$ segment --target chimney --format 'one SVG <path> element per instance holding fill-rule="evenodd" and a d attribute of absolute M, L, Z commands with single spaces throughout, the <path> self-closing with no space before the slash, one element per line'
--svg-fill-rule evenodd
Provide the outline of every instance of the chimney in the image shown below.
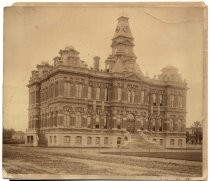
<path fill-rule="evenodd" d="M 99 56 L 95 56 L 94 58 L 93 56 L 94 64 L 94 70 L 98 70 L 99 72 L 99 68 L 100 58 Z"/>

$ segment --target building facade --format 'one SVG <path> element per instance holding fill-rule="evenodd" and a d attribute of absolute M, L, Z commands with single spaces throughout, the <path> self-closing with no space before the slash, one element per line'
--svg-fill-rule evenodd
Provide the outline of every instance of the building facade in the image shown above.
<path fill-rule="evenodd" d="M 134 39 L 131 33 L 127 17 L 120 17 L 111 43 L 112 52 L 105 61 L 105 69 L 100 71 L 100 57 L 97 56 L 93 58 L 93 68 L 89 68 L 86 63 L 79 58 L 79 52 L 72 47 L 67 47 L 59 51 L 59 56 L 54 58 L 54 65 L 43 63 L 37 66 L 37 70 L 32 71 L 32 75 L 28 85 L 29 91 L 28 128 L 26 132 L 26 144 L 36 146 L 89 147 L 115 147 L 131 140 L 131 135 L 140 133 L 149 137 L 158 144 L 168 148 L 178 148 L 186 146 L 186 136 L 185 132 L 186 122 L 186 104 L 187 84 L 183 80 L 175 67 L 169 66 L 162 69 L 162 73 L 156 77 L 150 78 L 144 75 L 136 61 L 137 58 L 133 51 L 134 43 Z"/>

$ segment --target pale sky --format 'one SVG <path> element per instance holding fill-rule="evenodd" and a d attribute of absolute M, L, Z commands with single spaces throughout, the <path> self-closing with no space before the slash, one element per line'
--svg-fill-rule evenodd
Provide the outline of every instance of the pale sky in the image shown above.
<path fill-rule="evenodd" d="M 104 69 L 104 61 L 111 52 L 111 43 L 117 23 L 117 18 L 123 15 L 129 17 L 130 28 L 135 39 L 134 42 L 135 46 L 134 51 L 138 58 L 137 62 L 144 74 L 148 73 L 150 77 L 161 73 L 161 69 L 166 66 L 171 65 L 176 66 L 181 74 L 183 79 L 186 79 L 189 88 L 187 99 L 187 126 L 190 126 L 193 122 L 202 120 L 202 106 L 203 66 L 203 8 L 149 8 L 151 7 L 137 8 L 104 8 L 95 8 L 43 7 L 15 7 L 6 9 L 5 13 L 4 32 L 4 126 L 18 130 L 26 130 L 28 122 L 28 89 L 26 86 L 31 75 L 31 71 L 44 60 L 52 64 L 52 59 L 58 55 L 59 50 L 71 45 L 80 52 L 80 58 L 88 63 L 89 66 L 92 66 L 94 56 L 101 56 L 100 65 Z"/>

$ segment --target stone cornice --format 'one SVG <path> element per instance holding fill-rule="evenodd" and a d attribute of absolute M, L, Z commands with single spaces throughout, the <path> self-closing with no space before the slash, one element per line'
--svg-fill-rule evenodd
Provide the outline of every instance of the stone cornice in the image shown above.
<path fill-rule="evenodd" d="M 154 79 L 154 80 L 143 76 L 139 76 L 132 73 L 115 73 L 100 71 L 93 70 L 85 68 L 72 67 L 68 66 L 61 65 L 54 67 L 51 71 L 45 74 L 41 77 L 36 77 L 35 79 L 31 79 L 29 82 L 28 87 L 30 87 L 35 84 L 39 84 L 45 80 L 47 80 L 55 75 L 60 73 L 65 75 L 66 74 L 70 74 L 73 76 L 84 76 L 94 80 L 95 79 L 101 79 L 105 81 L 115 81 L 120 80 L 118 81 L 134 82 L 139 84 L 143 84 L 148 85 L 148 88 L 158 87 L 161 88 L 171 88 L 182 89 L 187 90 L 188 89 L 184 83 L 168 82 L 163 81 Z"/>

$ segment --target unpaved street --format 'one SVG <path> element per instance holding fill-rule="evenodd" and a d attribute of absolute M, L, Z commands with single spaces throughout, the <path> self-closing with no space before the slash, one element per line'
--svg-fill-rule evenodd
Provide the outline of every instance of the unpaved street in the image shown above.
<path fill-rule="evenodd" d="M 137 157 L 133 157 L 110 155 L 106 155 L 98 153 L 98 150 L 79 149 L 63 148 L 51 148 L 29 147 L 18 146 L 8 145 L 4 145 L 3 154 L 3 167 L 6 172 L 10 174 L 47 174 L 66 175 L 64 174 L 73 175 L 104 175 L 109 176 L 113 175 L 126 176 L 189 176 L 201 176 L 202 168 L 201 163 L 197 162 L 196 164 L 189 162 L 175 162 L 169 161 L 165 159 L 142 159 Z"/>

